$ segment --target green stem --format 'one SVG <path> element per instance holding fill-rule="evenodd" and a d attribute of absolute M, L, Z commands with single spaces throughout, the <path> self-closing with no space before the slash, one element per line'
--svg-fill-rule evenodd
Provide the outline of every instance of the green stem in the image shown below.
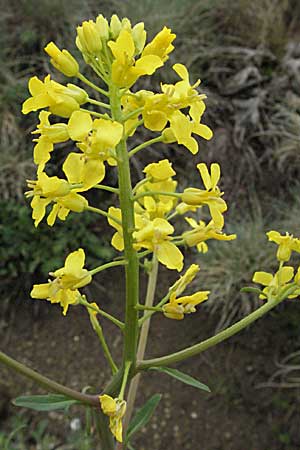
<path fill-rule="evenodd" d="M 139 319 L 139 326 L 140 326 L 147 320 L 157 311 L 162 311 L 162 308 L 161 308 L 169 299 L 170 295 L 172 291 L 170 290 L 166 296 L 156 305 L 154 306 L 155 310 L 152 311 L 148 313 L 145 313 L 141 319 Z"/>
<path fill-rule="evenodd" d="M 156 306 L 137 305 L 136 308 L 136 309 L 144 311 L 148 311 L 161 312 L 162 310 L 162 309 Z"/>
<path fill-rule="evenodd" d="M 94 312 L 89 312 L 88 310 L 91 323 L 94 330 L 98 336 L 99 340 L 104 352 L 104 354 L 109 364 L 113 374 L 115 374 L 119 371 L 113 359 L 104 336 L 102 328 L 95 315 Z"/>
<path fill-rule="evenodd" d="M 103 102 L 98 101 L 94 99 L 88 98 L 87 102 L 88 102 L 95 105 L 99 106 L 103 108 L 111 110 L 110 109 L 110 105 Z"/>
<path fill-rule="evenodd" d="M 93 269 L 89 271 L 89 274 L 93 276 L 93 275 L 109 268 L 119 266 L 123 266 L 127 264 L 127 262 L 123 260 L 117 260 L 119 261 L 114 261 L 104 264 Z"/>
<path fill-rule="evenodd" d="M 158 269 L 158 263 L 157 258 L 153 254 L 152 264 L 152 268 L 149 274 L 147 290 L 145 302 L 145 306 L 150 308 L 153 304 L 155 293 L 157 281 Z M 140 379 L 140 374 L 137 374 L 132 380 L 130 384 L 127 400 L 127 409 L 124 422 L 124 427 L 125 433 L 130 422 L 133 410 L 138 388 Z M 143 323 L 141 330 L 139 342 L 137 352 L 137 359 L 143 359 L 145 354 L 146 348 L 150 325 L 150 320 L 146 321 L 148 322 Z M 147 316 L 145 312 L 143 317 Z"/>
<path fill-rule="evenodd" d="M 135 109 L 137 110 L 132 111 L 125 116 L 123 116 L 123 120 L 124 122 L 130 119 L 130 118 L 140 114 L 144 109 L 144 107 L 140 107 L 140 108 Z"/>
<path fill-rule="evenodd" d="M 119 220 L 112 215 L 103 210 L 100 209 L 95 207 L 89 206 L 88 206 L 84 209 L 93 212 L 95 212 L 99 214 L 108 218 L 109 218 L 115 222 L 120 225 L 122 225 L 122 221 Z"/>
<path fill-rule="evenodd" d="M 132 363 L 131 369 L 135 370 L 136 358 L 136 351 L 138 335 L 138 312 L 135 308 L 139 298 L 139 265 L 137 253 L 133 247 L 133 238 L 132 234 L 135 228 L 134 211 L 134 206 L 132 200 L 132 187 L 129 160 L 129 155 L 127 151 L 126 142 L 124 137 L 117 146 L 116 151 L 118 159 L 119 197 L 122 216 L 122 222 L 124 245 L 124 255 L 128 263 L 125 267 L 126 285 L 125 329 L 124 334 L 123 367 L 128 360 Z M 112 85 L 110 89 L 111 110 L 113 119 L 122 123 L 122 115 L 119 89 Z"/>
<path fill-rule="evenodd" d="M 83 299 L 85 298 L 81 297 L 79 301 L 80 303 L 81 304 L 86 307 L 97 313 L 98 313 L 105 318 L 109 320 L 121 329 L 122 332 L 124 329 L 124 323 L 120 321 L 116 318 L 103 310 L 101 308 L 95 307 L 90 303 Z"/>
<path fill-rule="evenodd" d="M 131 133 L 137 128 L 144 123 L 144 120 L 142 119 L 139 121 L 138 121 L 129 129 L 124 137 L 126 138 L 124 139 L 128 139 L 129 136 L 130 138 Z"/>
<path fill-rule="evenodd" d="M 81 393 L 74 390 L 52 380 L 44 376 L 23 364 L 10 357 L 4 353 L 0 351 L 0 362 L 4 364 L 18 373 L 32 380 L 36 383 L 43 387 L 45 390 L 53 392 L 64 395 L 75 400 L 77 400 L 85 404 L 95 406 L 99 406 L 98 397 Z"/>
<path fill-rule="evenodd" d="M 161 195 L 173 197 L 180 198 L 182 194 L 173 192 L 155 191 L 146 191 L 135 195 L 133 199 L 136 201 L 140 198 L 147 196 L 152 196 Z"/>
<path fill-rule="evenodd" d="M 79 73 L 77 74 L 78 78 L 86 84 L 95 90 L 107 97 L 109 97 L 109 93 L 96 85 L 85 77 L 83 74 Z"/>
<path fill-rule="evenodd" d="M 153 144 L 160 142 L 162 142 L 163 138 L 161 135 L 157 137 L 147 141 L 134 148 L 128 153 L 129 155 L 129 157 L 131 157 L 137 153 L 139 151 Z"/>
<path fill-rule="evenodd" d="M 169 365 L 186 359 L 196 355 L 212 347 L 234 335 L 258 319 L 279 304 L 282 299 L 274 299 L 268 302 L 243 319 L 212 337 L 192 346 L 172 354 L 161 357 L 143 361 L 139 361 L 137 367 L 138 370 L 145 370 L 151 367 L 156 367 Z"/>
<path fill-rule="evenodd" d="M 89 114 L 99 118 L 103 118 L 107 120 L 111 120 L 109 116 L 107 115 L 109 114 L 104 114 L 89 110 L 84 108 L 80 108 L 80 111 L 86 112 L 89 113 Z"/>
<path fill-rule="evenodd" d="M 104 190 L 114 193 L 118 194 L 119 193 L 119 189 L 117 188 L 115 188 L 108 186 L 100 184 L 96 184 L 98 185 L 93 186 L 93 188 Z"/>
<path fill-rule="evenodd" d="M 121 387 L 120 392 L 118 398 L 122 400 L 123 400 L 126 386 L 128 378 L 130 368 L 131 364 L 130 360 L 125 363 L 125 366 L 123 378 Z"/>

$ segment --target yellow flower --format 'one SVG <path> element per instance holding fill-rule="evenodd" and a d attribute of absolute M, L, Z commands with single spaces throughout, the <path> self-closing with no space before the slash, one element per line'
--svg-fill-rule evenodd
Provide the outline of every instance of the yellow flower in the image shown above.
<path fill-rule="evenodd" d="M 173 40 L 176 38 L 176 34 L 173 34 L 169 28 L 164 27 L 153 39 L 150 43 L 147 44 L 142 53 L 142 56 L 155 55 L 159 57 L 164 63 L 168 58 L 169 53 L 173 51 L 174 47 L 172 44 Z"/>
<path fill-rule="evenodd" d="M 227 210 L 226 202 L 221 198 L 223 194 L 217 185 L 220 178 L 220 166 L 214 162 L 211 166 L 211 171 L 210 175 L 206 163 L 201 163 L 197 165 L 199 171 L 206 190 L 203 190 L 195 188 L 189 188 L 185 189 L 181 197 L 183 202 L 188 205 L 200 207 L 204 205 L 208 205 L 211 216 L 217 228 L 222 229 L 224 225 L 223 213 Z"/>
<path fill-rule="evenodd" d="M 153 131 L 160 131 L 164 130 L 162 134 L 163 138 L 163 142 L 168 143 L 177 142 L 185 146 L 194 154 L 198 152 L 198 143 L 192 134 L 196 134 L 207 140 L 211 139 L 213 134 L 210 128 L 200 122 L 205 109 L 204 99 L 207 97 L 201 93 L 200 96 L 195 88 L 199 85 L 200 79 L 192 86 L 190 85 L 188 72 L 185 66 L 181 64 L 175 64 L 173 67 L 174 71 L 180 76 L 181 80 L 174 85 L 162 84 L 162 94 L 149 93 L 145 91 L 136 92 L 137 102 L 144 100 L 143 109 L 142 113 L 145 127 Z M 189 108 L 188 115 L 179 110 Z M 170 128 L 165 128 L 169 122 Z"/>
<path fill-rule="evenodd" d="M 73 77 L 77 75 L 79 71 L 79 66 L 75 58 L 65 49 L 61 51 L 53 42 L 49 42 L 44 49 L 49 56 L 51 57 L 50 62 L 54 67 L 65 75 L 69 77 Z"/>
<path fill-rule="evenodd" d="M 171 178 L 176 174 L 171 164 L 167 159 L 159 161 L 158 163 L 152 163 L 146 166 L 143 171 L 146 175 L 146 182 L 141 184 L 141 186 L 137 188 L 136 192 L 137 194 L 144 193 L 148 191 L 167 192 L 171 193 L 175 192 L 177 184 L 178 183 Z M 167 195 L 157 195 L 151 196 L 145 196 L 139 199 L 139 203 L 147 212 L 151 220 L 157 217 L 163 217 L 171 211 L 176 204 L 177 200 L 175 197 L 171 197 Z"/>
<path fill-rule="evenodd" d="M 188 314 L 196 312 L 196 306 L 206 300 L 207 300 L 210 291 L 199 291 L 192 295 L 176 298 L 176 293 L 174 292 L 171 294 L 169 303 L 165 304 L 163 307 L 163 312 L 166 317 L 172 319 L 177 320 L 181 320 L 184 318 L 184 314 Z"/>
<path fill-rule="evenodd" d="M 27 114 L 32 111 L 49 107 L 50 112 L 59 116 L 69 118 L 72 112 L 79 109 L 81 104 L 85 103 L 88 98 L 88 94 L 82 89 L 75 85 L 69 83 L 65 86 L 58 83 L 51 79 L 49 74 L 44 79 L 44 81 L 39 80 L 36 76 L 31 78 L 29 81 L 29 91 L 32 96 L 23 103 L 22 110 L 22 114 Z"/>
<path fill-rule="evenodd" d="M 300 240 L 287 233 L 283 237 L 278 231 L 270 231 L 266 233 L 270 241 L 275 242 L 279 246 L 277 252 L 277 260 L 284 262 L 289 261 L 292 251 L 297 251 L 295 252 L 300 253 Z"/>
<path fill-rule="evenodd" d="M 145 217 L 139 216 L 136 225 L 137 231 L 132 234 L 135 241 L 134 247 L 138 250 L 145 248 L 151 250 L 156 256 L 159 262 L 170 269 L 182 270 L 183 262 L 183 256 L 180 250 L 170 240 L 172 239 L 170 235 L 174 232 L 174 228 L 167 220 L 160 218 L 156 218 L 151 221 Z"/>
<path fill-rule="evenodd" d="M 198 143 L 196 139 L 191 134 L 196 134 L 205 139 L 210 140 L 213 136 L 212 132 L 208 126 L 199 123 L 194 121 L 193 119 L 179 111 L 176 111 L 170 118 L 170 128 L 164 130 L 163 134 L 165 143 L 169 143 L 176 142 L 179 144 L 184 145 L 192 154 L 196 154 L 198 151 Z"/>
<path fill-rule="evenodd" d="M 155 182 L 162 181 L 166 180 L 176 175 L 176 172 L 173 170 L 172 165 L 167 159 L 163 159 L 165 160 L 162 160 L 157 163 L 153 163 L 149 164 L 144 168 L 143 172 L 146 173 L 147 178 L 151 179 Z"/>
<path fill-rule="evenodd" d="M 60 303 L 63 309 L 63 315 L 66 315 L 69 305 L 73 304 L 77 304 L 81 295 L 78 289 L 90 283 L 92 278 L 87 269 L 84 269 L 85 255 L 84 250 L 80 248 L 67 256 L 64 267 L 63 267 L 49 274 L 55 279 L 43 284 L 34 285 L 30 295 L 32 298 L 39 299 L 45 299 L 53 303 Z"/>
<path fill-rule="evenodd" d="M 99 396 L 102 412 L 109 417 L 110 429 L 113 435 L 114 435 L 118 442 L 122 442 L 122 419 L 125 414 L 126 410 L 126 401 L 118 398 L 113 398 L 108 395 L 104 394 L 104 395 Z"/>
<path fill-rule="evenodd" d="M 228 235 L 222 233 L 221 229 L 216 226 L 213 221 L 206 225 L 205 222 L 201 221 L 198 224 L 193 218 L 184 218 L 193 229 L 194 230 L 183 232 L 182 236 L 186 244 L 191 247 L 196 245 L 199 252 L 207 253 L 208 247 L 205 241 L 212 239 L 219 240 L 223 240 L 227 241 L 236 239 L 236 234 Z"/>
<path fill-rule="evenodd" d="M 140 76 L 153 74 L 157 68 L 161 67 L 163 63 L 160 57 L 155 55 L 151 55 L 143 56 L 137 60 L 133 59 L 136 51 L 135 44 L 131 32 L 124 28 L 120 33 L 116 41 L 109 41 L 108 43 L 114 58 L 112 66 L 112 82 L 119 87 L 129 87 L 133 85 Z"/>
<path fill-rule="evenodd" d="M 102 119 L 97 119 L 93 121 L 89 113 L 78 111 L 74 111 L 71 116 L 68 123 L 67 128 L 70 137 L 76 141 L 80 141 L 75 145 L 84 153 L 80 154 L 72 153 L 68 156 L 68 164 L 73 166 L 73 172 L 79 181 L 76 181 L 85 185 L 84 190 L 95 185 L 103 180 L 105 176 L 105 168 L 104 161 L 113 166 L 116 165 L 116 160 L 114 157 L 115 148 L 121 139 L 123 134 L 123 127 L 119 122 Z"/>
<path fill-rule="evenodd" d="M 28 180 L 28 186 L 31 190 L 26 192 L 25 194 L 28 198 L 33 197 L 31 203 L 32 211 L 32 217 L 36 228 L 45 215 L 47 206 L 53 202 L 55 203 L 47 219 L 48 226 L 53 226 L 57 216 L 60 220 L 65 220 L 70 211 L 81 212 L 89 205 L 86 199 L 80 195 L 76 193 L 76 189 L 72 189 L 72 185 L 66 180 L 57 178 L 56 176 L 50 178 L 46 173 L 38 171 L 38 178 L 36 181 L 32 180 Z"/>
<path fill-rule="evenodd" d="M 286 266 L 281 268 L 273 275 L 269 273 L 261 271 L 254 273 L 253 278 L 253 282 L 260 284 L 266 287 L 262 291 L 263 293 L 258 297 L 265 300 L 265 298 L 269 299 L 273 297 L 278 297 L 294 276 L 294 268 L 290 266 Z M 288 297 L 294 297 L 293 296 Z"/>
<path fill-rule="evenodd" d="M 43 168 L 45 164 L 50 158 L 50 154 L 53 150 L 54 144 L 66 141 L 70 138 L 67 129 L 67 125 L 64 123 L 58 123 L 51 125 L 49 121 L 49 117 L 52 113 L 45 111 L 40 111 L 39 118 L 40 122 L 37 126 L 37 130 L 33 131 L 32 134 L 40 134 L 40 138 L 33 140 L 37 143 L 34 148 L 34 160 L 35 164 L 39 165 Z"/>

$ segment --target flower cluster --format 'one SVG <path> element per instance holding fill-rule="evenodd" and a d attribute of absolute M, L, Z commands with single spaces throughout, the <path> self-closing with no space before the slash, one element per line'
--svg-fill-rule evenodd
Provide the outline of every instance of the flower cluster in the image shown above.
<path fill-rule="evenodd" d="M 31 294 L 31 298 L 41 299 L 45 299 L 53 303 L 59 303 L 63 308 L 63 314 L 66 315 L 69 305 L 73 305 L 78 303 L 81 295 L 78 289 L 85 286 L 91 282 L 92 277 L 86 268 L 84 270 L 85 254 L 82 248 L 70 253 L 66 259 L 64 267 L 63 267 L 49 274 L 55 279 L 47 281 L 49 283 L 34 285 Z"/>
<path fill-rule="evenodd" d="M 175 179 L 176 173 L 171 161 L 162 157 L 144 167 L 142 178 L 135 186 L 131 186 L 130 167 L 131 158 L 151 144 L 161 143 L 182 145 L 194 155 L 198 152 L 198 137 L 210 140 L 213 132 L 202 121 L 205 110 L 205 94 L 198 92 L 200 80 L 192 84 L 187 67 L 180 63 L 172 65 L 178 81 L 173 84 L 161 84 L 160 91 L 138 90 L 134 86 L 137 80 L 163 67 L 174 48 L 175 34 L 165 26 L 148 44 L 143 22 L 134 25 L 126 18 L 121 20 L 115 15 L 108 21 L 101 14 L 94 20 L 85 21 L 77 29 L 76 44 L 84 60 L 100 78 L 102 84 L 94 84 L 81 72 L 80 64 L 68 50 L 59 48 L 52 41 L 44 48 L 54 68 L 73 80 L 65 85 L 57 82 L 48 74 L 42 80 L 34 76 L 29 81 L 30 96 L 23 104 L 23 114 L 39 111 L 39 122 L 34 133 L 33 159 L 37 170 L 36 180 L 28 180 L 27 198 L 31 198 L 32 216 L 36 227 L 46 215 L 48 225 L 53 226 L 57 218 L 64 221 L 70 212 L 82 213 L 87 210 L 103 215 L 114 230 L 111 243 L 114 248 L 123 253 L 122 257 L 89 271 L 84 268 L 85 256 L 83 249 L 76 250 L 67 256 L 64 267 L 50 273 L 51 279 L 46 283 L 34 286 L 30 296 L 61 304 L 65 316 L 70 305 L 81 304 L 88 309 L 92 325 L 100 340 L 113 373 L 118 371 L 107 346 L 97 314 L 105 316 L 123 330 L 138 328 L 139 312 L 138 289 L 127 290 L 127 295 L 136 295 L 130 301 L 127 310 L 133 308 L 124 323 L 98 308 L 97 303 L 88 303 L 78 289 L 90 283 L 93 274 L 116 265 L 125 265 L 127 282 L 136 282 L 139 264 L 143 266 L 143 258 L 152 255 L 154 262 L 172 270 L 182 271 L 184 264 L 183 247 L 195 247 L 200 252 L 206 252 L 208 239 L 231 241 L 237 236 L 224 234 L 224 214 L 228 208 L 219 185 L 221 173 L 218 163 L 212 163 L 210 167 L 203 163 L 197 165 L 204 187 L 188 187 L 181 192 Z M 181 295 L 199 271 L 199 266 L 192 264 L 171 288 L 159 305 L 151 307 L 170 319 L 181 320 L 187 314 L 196 312 L 196 306 L 208 299 L 209 291 L 197 291 L 190 295 Z M 110 430 L 118 441 L 122 442 L 122 421 L 126 408 L 123 396 L 129 371 L 128 367 L 119 397 L 113 398 L 106 394 L 99 397 L 102 410 L 109 418 Z M 105 210 L 92 206 L 93 194 L 86 198 L 86 193 L 93 189 L 105 189 L 119 199 Z M 63 145 L 65 156 L 61 169 L 62 177 L 54 176 L 48 170 L 54 152 L 60 152 Z M 134 134 L 142 125 L 155 136 L 148 141 L 135 146 Z M 118 187 L 102 184 L 108 167 L 116 168 L 118 175 Z M 186 214 L 184 225 L 190 226 L 177 234 L 175 219 L 181 220 Z M 210 217 L 207 223 L 203 222 L 202 212 Z M 128 322 L 129 315 L 136 320 L 136 326 Z"/>
<path fill-rule="evenodd" d="M 300 239 L 295 238 L 287 233 L 283 235 L 276 231 L 272 230 L 272 231 L 267 232 L 268 240 L 274 242 L 278 245 L 277 254 L 277 259 L 279 263 L 279 267 L 276 273 L 274 274 L 262 271 L 255 272 L 253 276 L 253 281 L 264 286 L 259 297 L 268 300 L 277 299 L 281 300 L 285 298 L 294 298 L 300 296 L 300 266 L 299 266 L 295 275 L 295 267 L 283 265 L 287 262 L 289 262 L 293 251 L 300 254 Z"/>

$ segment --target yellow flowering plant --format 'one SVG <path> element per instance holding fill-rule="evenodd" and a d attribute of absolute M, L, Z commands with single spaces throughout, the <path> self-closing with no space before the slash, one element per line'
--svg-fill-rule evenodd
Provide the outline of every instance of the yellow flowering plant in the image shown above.
<path fill-rule="evenodd" d="M 187 148 L 193 157 L 198 151 L 198 141 L 195 136 L 208 140 L 212 138 L 212 131 L 202 121 L 205 110 L 205 95 L 198 91 L 200 80 L 191 85 L 188 69 L 181 63 L 174 64 L 173 68 L 179 79 L 175 84 L 161 84 L 161 92 L 134 89 L 134 85 L 140 78 L 151 75 L 165 65 L 174 47 L 175 34 L 165 26 L 148 44 L 143 22 L 132 25 L 127 17 L 121 20 L 114 14 L 109 21 L 100 14 L 96 19 L 83 22 L 77 29 L 76 44 L 85 62 L 100 77 L 97 85 L 81 73 L 79 63 L 66 49 L 60 50 L 52 41 L 44 48 L 54 68 L 81 84 L 60 84 L 47 75 L 41 80 L 35 76 L 29 80 L 30 97 L 24 102 L 22 110 L 24 114 L 39 110 L 39 123 L 35 131 L 33 157 L 37 172 L 36 180 L 28 180 L 27 198 L 31 198 L 32 216 L 36 228 L 46 215 L 48 225 L 53 226 L 56 220 L 64 221 L 69 214 L 91 211 L 104 217 L 114 231 L 111 244 L 121 254 L 111 262 L 91 269 L 85 267 L 85 249 L 76 249 L 66 257 L 64 266 L 50 273 L 48 283 L 33 285 L 30 297 L 60 304 L 64 316 L 70 307 L 80 306 L 86 309 L 92 327 L 98 337 L 111 371 L 111 378 L 99 393 L 89 394 L 71 389 L 40 374 L 0 351 L 0 361 L 39 384 L 51 394 L 44 396 L 19 397 L 14 404 L 41 410 L 48 410 L 77 404 L 93 409 L 102 450 L 133 448 L 131 442 L 132 437 L 149 419 L 160 399 L 159 395 L 152 396 L 131 420 L 140 374 L 148 370 L 162 371 L 182 382 L 207 391 L 209 388 L 190 376 L 168 366 L 198 354 L 235 334 L 273 308 L 285 298 L 292 298 L 300 294 L 300 267 L 295 274 L 293 267 L 284 265 L 290 260 L 292 251 L 300 253 L 300 240 L 289 235 L 282 236 L 276 231 L 267 232 L 269 240 L 278 244 L 277 256 L 279 264 L 277 273 L 255 272 L 253 281 L 263 286 L 262 290 L 255 288 L 244 288 L 259 294 L 260 299 L 266 300 L 262 306 L 238 322 L 208 339 L 171 354 L 144 360 L 150 321 L 153 314 L 161 314 L 163 319 L 183 320 L 185 316 L 201 310 L 201 303 L 208 299 L 210 291 L 200 290 L 188 295 L 182 295 L 188 286 L 198 275 L 200 268 L 196 263 L 184 269 L 184 250 L 194 246 L 199 252 L 208 252 L 207 240 L 232 241 L 237 236 L 224 233 L 224 214 L 228 208 L 219 185 L 221 173 L 219 164 L 213 162 L 209 168 L 204 162 L 196 164 L 203 186 L 188 187 L 181 192 L 175 179 L 176 173 L 169 159 L 159 158 L 145 167 L 140 181 L 133 187 L 131 179 L 131 158 L 139 152 L 158 142 L 170 145 L 175 142 Z M 124 319 L 120 320 L 86 297 L 81 289 L 92 281 L 92 276 L 114 266 L 122 266 L 125 272 Z M 101 324 L 104 319 L 109 320 L 118 328 L 123 338 L 123 353 L 121 361 L 116 361 L 106 341 Z M 181 273 L 178 279 L 166 292 L 163 298 L 157 300 L 155 294 L 159 265 Z M 62 177 L 47 175 L 47 168 L 53 152 L 59 152 L 55 144 L 69 142 L 70 151 L 62 165 Z M 102 189 L 118 198 L 117 203 L 104 210 L 90 204 L 85 195 L 91 189 Z M 148 274 L 148 286 L 145 302 L 140 301 L 139 278 L 140 267 L 144 267 Z M 154 137 L 134 147 L 134 133 L 142 126 L 154 133 Z M 112 187 L 102 183 L 110 166 L 118 172 L 118 187 Z M 186 226 L 183 232 L 176 234 L 176 219 Z M 211 218 L 207 223 L 201 217 L 203 212 Z"/>

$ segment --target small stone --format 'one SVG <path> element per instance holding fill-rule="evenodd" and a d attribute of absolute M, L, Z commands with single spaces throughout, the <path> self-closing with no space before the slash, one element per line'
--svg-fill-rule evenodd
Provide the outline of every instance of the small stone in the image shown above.
<path fill-rule="evenodd" d="M 229 432 L 225 432 L 224 435 L 224 436 L 226 440 L 230 440 L 232 436 L 233 435 Z"/>
<path fill-rule="evenodd" d="M 193 411 L 192 413 L 191 411 L 190 417 L 193 419 L 197 419 L 198 417 L 198 416 L 197 412 Z"/>
<path fill-rule="evenodd" d="M 76 334 L 73 338 L 74 342 L 78 342 L 80 339 L 81 338 L 77 335 Z"/>
<path fill-rule="evenodd" d="M 75 418 L 70 421 L 70 429 L 73 431 L 77 431 L 81 429 L 81 422 L 79 418 Z"/>

